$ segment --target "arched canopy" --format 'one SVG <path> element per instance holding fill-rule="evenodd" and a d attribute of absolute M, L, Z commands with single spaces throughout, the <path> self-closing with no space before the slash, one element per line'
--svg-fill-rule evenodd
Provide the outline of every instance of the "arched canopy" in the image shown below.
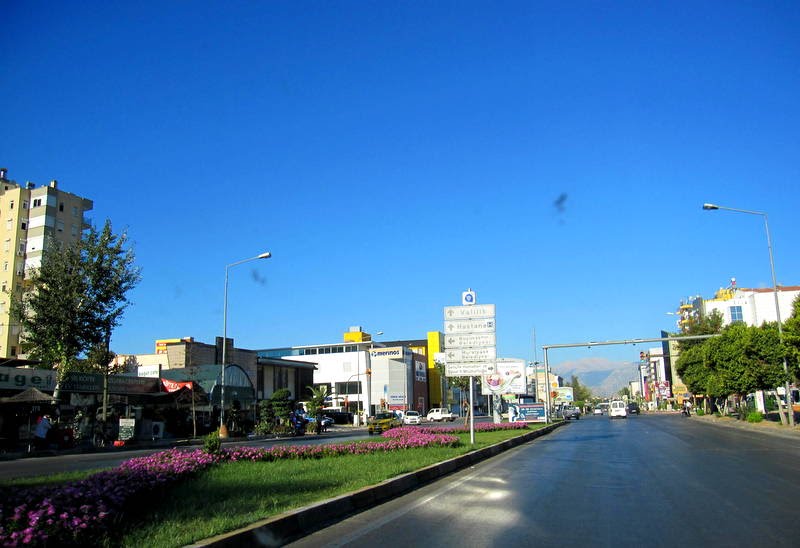
<path fill-rule="evenodd" d="M 210 364 L 193 367 L 163 370 L 161 376 L 166 379 L 178 382 L 184 382 L 193 381 L 199 384 L 208 395 L 211 405 L 219 405 L 221 389 L 220 382 L 221 365 Z M 227 364 L 225 368 L 225 398 L 226 408 L 231 406 L 233 401 L 239 401 L 244 408 L 255 402 L 255 389 L 248 375 L 238 364 Z"/>

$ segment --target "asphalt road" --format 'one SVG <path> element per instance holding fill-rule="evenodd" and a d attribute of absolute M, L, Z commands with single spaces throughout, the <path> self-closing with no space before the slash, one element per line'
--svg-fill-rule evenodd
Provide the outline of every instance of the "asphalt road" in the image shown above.
<path fill-rule="evenodd" d="M 612 420 L 606 417 L 586 417 L 550 434 L 312 534 L 290 545 L 297 547 L 379 545 L 383 548 L 415 546 L 458 547 L 489 546 L 670 546 L 798 546 L 796 524 L 800 509 L 800 440 L 716 426 L 677 415 L 646 415 Z"/>

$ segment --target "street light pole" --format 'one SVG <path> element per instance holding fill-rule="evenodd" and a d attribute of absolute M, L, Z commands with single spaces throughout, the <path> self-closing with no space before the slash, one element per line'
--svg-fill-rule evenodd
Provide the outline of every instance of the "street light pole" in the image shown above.
<path fill-rule="evenodd" d="M 225 266 L 224 294 L 223 313 L 223 332 L 220 389 L 220 430 L 222 431 L 224 425 L 225 401 L 225 375 L 227 339 L 227 319 L 228 297 L 228 281 L 229 275 L 228 273 L 230 268 L 250 261 L 261 259 L 266 259 L 271 257 L 271 252 L 265 252 L 256 256 L 229 264 Z"/>
<path fill-rule="evenodd" d="M 779 303 L 777 279 L 775 271 L 772 244 L 768 223 L 768 217 L 766 212 L 748 210 L 732 208 L 721 206 L 714 204 L 706 203 L 702 205 L 704 210 L 725 210 L 742 213 L 762 216 L 764 220 L 767 240 L 772 280 L 773 284 L 775 307 L 779 338 L 779 342 L 783 345 L 783 334 Z M 790 426 L 794 427 L 794 414 L 792 406 L 792 397 L 788 379 L 785 382 L 785 394 L 788 418 Z M 789 372 L 786 358 L 784 355 L 783 360 L 783 367 L 788 377 Z M 780 407 L 780 400 L 778 404 Z"/>

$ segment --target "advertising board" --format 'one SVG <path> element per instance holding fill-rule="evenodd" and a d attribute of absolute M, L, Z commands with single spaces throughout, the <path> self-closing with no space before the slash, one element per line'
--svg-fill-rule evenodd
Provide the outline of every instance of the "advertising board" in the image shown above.
<path fill-rule="evenodd" d="M 525 362 L 522 360 L 502 360 L 495 362 L 494 371 L 488 373 L 483 376 L 482 383 L 482 394 L 487 395 L 510 394 L 526 394 Z"/>

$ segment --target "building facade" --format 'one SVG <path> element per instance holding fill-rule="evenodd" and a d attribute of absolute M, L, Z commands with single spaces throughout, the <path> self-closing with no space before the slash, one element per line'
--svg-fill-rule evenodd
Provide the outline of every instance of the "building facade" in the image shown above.
<path fill-rule="evenodd" d="M 21 185 L 9 179 L 5 168 L 0 168 L 0 252 L 0 332 L 0 358 L 15 358 L 20 354 L 19 341 L 19 326 L 13 323 L 10 316 L 11 298 L 20 296 L 27 271 L 40 267 L 43 253 L 52 245 L 69 245 L 79 241 L 83 232 L 90 225 L 84 215 L 94 207 L 92 201 L 59 189 L 57 181 L 53 179 L 47 186 L 38 186 L 30 182 Z"/>

